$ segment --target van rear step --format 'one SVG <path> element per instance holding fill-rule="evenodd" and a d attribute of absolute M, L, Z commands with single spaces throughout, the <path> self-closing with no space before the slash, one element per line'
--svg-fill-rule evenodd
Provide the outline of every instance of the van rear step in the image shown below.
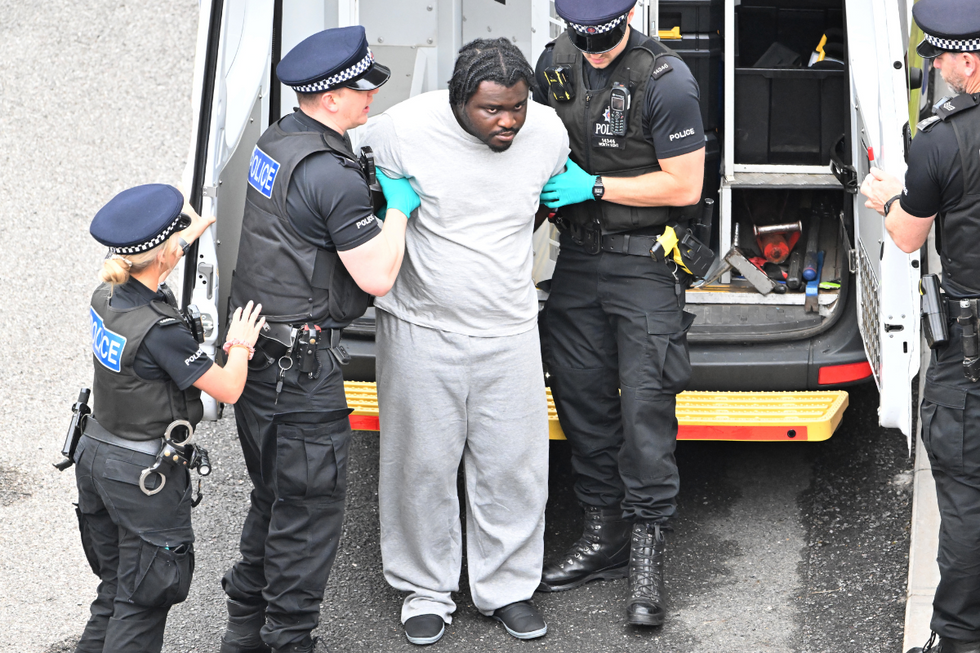
<path fill-rule="evenodd" d="M 848 402 L 847 391 L 749 392 L 710 392 L 688 391 L 678 395 L 676 413 L 679 424 L 678 440 L 785 441 L 821 441 L 830 438 L 840 422 Z M 350 418 L 352 430 L 379 430 L 376 388 L 375 383 L 346 381 L 345 388 L 349 407 L 354 410 Z M 550 389 L 547 389 L 550 439 L 557 440 L 565 439 L 558 421 Z"/>

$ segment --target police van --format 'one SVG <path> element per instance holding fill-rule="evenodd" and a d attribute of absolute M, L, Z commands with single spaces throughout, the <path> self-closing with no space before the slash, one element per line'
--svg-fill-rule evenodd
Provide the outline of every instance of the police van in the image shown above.
<path fill-rule="evenodd" d="M 705 202 L 693 229 L 716 253 L 709 280 L 687 289 L 687 309 L 698 316 L 689 333 L 693 378 L 677 403 L 681 439 L 804 441 L 830 438 L 847 405 L 846 386 L 873 380 L 880 390 L 879 423 L 910 435 L 913 421 L 912 382 L 920 366 L 919 254 L 905 255 L 885 235 L 882 216 L 866 208 L 856 188 L 873 164 L 901 176 L 905 169 L 911 88 L 922 75 L 907 63 L 911 1 L 900 0 L 639 0 L 632 27 L 657 37 L 682 56 L 699 81 L 706 138 Z M 391 78 L 373 101 L 373 115 L 413 95 L 446 87 L 459 47 L 477 37 L 504 37 L 514 41 L 534 65 L 545 45 L 565 29 L 550 0 L 202 0 L 194 79 L 195 115 L 190 155 L 183 180 L 195 208 L 218 221 L 198 242 L 174 281 L 183 304 L 196 304 L 209 327 L 206 348 L 212 355 L 222 338 L 249 174 L 261 179 L 262 169 L 251 170 L 253 148 L 262 131 L 297 105 L 294 92 L 272 74 L 282 55 L 307 36 L 322 29 L 361 23 L 378 60 L 393 69 Z M 343 344 L 354 359 L 345 370 L 354 428 L 377 428 L 373 360 L 374 316 L 373 309 L 346 329 Z M 555 229 L 547 222 L 535 235 L 535 278 L 542 301 L 557 253 Z M 220 407 L 210 400 L 206 414 L 216 418 Z M 552 419 L 552 437 L 562 437 L 556 420 Z"/>

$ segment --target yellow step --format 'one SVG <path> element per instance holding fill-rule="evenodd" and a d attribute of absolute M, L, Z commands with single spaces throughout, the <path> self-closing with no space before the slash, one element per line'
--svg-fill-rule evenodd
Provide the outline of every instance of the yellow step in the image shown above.
<path fill-rule="evenodd" d="M 828 439 L 838 426 L 848 403 L 847 391 L 832 391 L 764 392 L 712 392 L 690 391 L 678 394 L 676 412 L 679 425 L 678 440 L 788 441 L 819 441 Z M 349 407 L 353 409 L 351 424 L 354 430 L 379 430 L 376 388 L 374 383 L 347 381 L 345 387 Z M 565 439 L 558 420 L 550 389 L 546 389 L 549 423 L 549 438 L 556 440 Z"/>

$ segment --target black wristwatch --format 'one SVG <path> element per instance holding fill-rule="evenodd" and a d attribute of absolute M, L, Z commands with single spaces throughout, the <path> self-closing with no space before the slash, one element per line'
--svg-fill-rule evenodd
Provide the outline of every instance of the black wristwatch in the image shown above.
<path fill-rule="evenodd" d="M 883 206 L 883 213 L 884 217 L 887 217 L 891 206 L 894 202 L 900 200 L 903 194 L 898 194 L 885 202 Z"/>
<path fill-rule="evenodd" d="M 592 193 L 595 200 L 601 200 L 604 194 L 605 189 L 603 183 L 601 176 L 597 176 L 592 189 Z"/>
<path fill-rule="evenodd" d="M 184 256 L 186 256 L 191 244 L 186 242 L 182 237 L 178 237 L 178 244 L 182 251 Z"/>

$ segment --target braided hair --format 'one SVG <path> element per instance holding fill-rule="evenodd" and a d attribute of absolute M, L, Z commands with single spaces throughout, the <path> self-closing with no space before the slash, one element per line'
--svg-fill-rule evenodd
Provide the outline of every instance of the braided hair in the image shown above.
<path fill-rule="evenodd" d="M 534 71 L 520 50 L 510 41 L 502 37 L 496 39 L 477 39 L 463 46 L 460 50 L 449 85 L 450 103 L 454 106 L 463 106 L 473 97 L 481 83 L 485 81 L 494 82 L 508 88 L 523 80 L 530 90 L 534 86 Z"/>

